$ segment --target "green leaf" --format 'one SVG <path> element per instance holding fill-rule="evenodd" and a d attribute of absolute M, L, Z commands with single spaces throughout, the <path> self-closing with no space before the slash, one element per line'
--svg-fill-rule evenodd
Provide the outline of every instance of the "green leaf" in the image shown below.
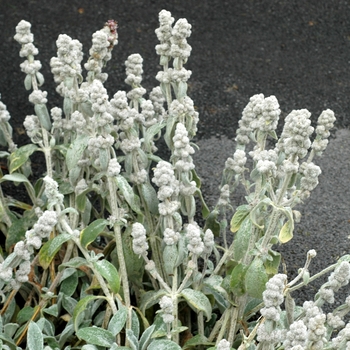
<path fill-rule="evenodd" d="M 49 307 L 44 309 L 43 311 L 46 313 L 55 317 L 58 317 L 59 312 L 58 311 L 58 306 L 57 304 L 53 304 L 53 305 Z"/>
<path fill-rule="evenodd" d="M 108 326 L 108 331 L 109 331 L 115 336 L 120 333 L 120 332 L 123 328 L 125 325 L 127 318 L 127 313 L 128 315 L 127 308 L 125 307 L 121 307 L 113 316 L 110 320 Z"/>
<path fill-rule="evenodd" d="M 111 347 L 114 342 L 115 342 L 115 338 L 113 334 L 109 331 L 98 327 L 86 327 L 78 330 L 76 334 L 79 338 L 84 340 L 89 344 L 90 344 L 107 347 Z"/>
<path fill-rule="evenodd" d="M 131 325 L 131 329 L 137 340 L 139 337 L 140 329 L 140 325 L 139 320 L 137 314 L 134 310 L 132 310 Z"/>
<path fill-rule="evenodd" d="M 126 329 L 126 336 L 130 346 L 132 350 L 138 350 L 139 345 L 138 341 L 136 337 L 131 329 Z"/>
<path fill-rule="evenodd" d="M 73 312 L 73 322 L 74 328 L 76 331 L 77 332 L 78 330 L 79 324 L 79 318 L 80 314 L 86 310 L 87 306 L 91 301 L 104 298 L 103 296 L 88 295 L 80 300 L 79 301 L 76 305 Z"/>
<path fill-rule="evenodd" d="M 39 254 L 39 262 L 41 266 L 45 269 L 47 269 L 55 256 L 60 249 L 63 243 L 67 242 L 70 238 L 71 240 L 71 235 L 67 233 L 63 233 L 46 242 L 41 248 Z"/>
<path fill-rule="evenodd" d="M 245 285 L 245 275 L 247 271 L 248 268 L 249 267 L 241 263 L 239 263 L 239 264 L 235 266 L 231 273 L 230 284 L 230 289 L 236 296 L 240 296 L 245 294 L 246 290 Z"/>
<path fill-rule="evenodd" d="M 289 241 L 293 238 L 294 224 L 293 220 L 288 220 L 283 226 L 280 231 L 278 237 L 280 242 L 282 243 L 286 243 Z"/>
<path fill-rule="evenodd" d="M 43 350 L 44 348 L 44 341 L 42 332 L 38 325 L 35 322 L 31 321 L 28 328 L 27 341 L 27 346 L 28 350 Z"/>
<path fill-rule="evenodd" d="M 253 298 L 262 299 L 262 294 L 265 290 L 268 279 L 263 262 L 260 258 L 256 257 L 250 265 L 246 273 L 245 282 L 245 286 L 248 294 Z"/>
<path fill-rule="evenodd" d="M 188 288 L 185 288 L 180 294 L 187 302 L 190 306 L 196 310 L 203 311 L 204 314 L 207 318 L 208 321 L 211 317 L 212 308 L 209 299 L 202 292 Z"/>
<path fill-rule="evenodd" d="M 100 233 L 104 230 L 108 223 L 108 220 L 102 219 L 98 219 L 93 222 L 87 227 L 81 231 L 80 236 L 80 240 L 83 247 L 85 248 L 97 238 Z"/>
<path fill-rule="evenodd" d="M 148 350 L 181 350 L 181 348 L 179 345 L 174 342 L 170 340 L 166 340 L 162 339 L 163 340 L 155 340 L 151 342 L 147 349 Z"/>
<path fill-rule="evenodd" d="M 207 229 L 211 229 L 211 230 L 216 238 L 217 237 L 220 235 L 220 224 L 217 220 L 218 214 L 219 214 L 218 210 L 214 210 L 207 216 L 204 229 L 204 233 Z"/>
<path fill-rule="evenodd" d="M 119 175 L 114 178 L 116 182 L 118 188 L 126 201 L 129 205 L 133 211 L 139 214 L 143 214 L 142 213 L 140 209 L 140 202 L 139 198 L 134 192 L 132 188 L 124 177 L 120 175 Z"/>
<path fill-rule="evenodd" d="M 35 112 L 37 116 L 42 127 L 46 129 L 48 131 L 50 131 L 51 127 L 51 123 L 49 113 L 47 109 L 46 104 L 35 104 L 34 107 Z"/>
<path fill-rule="evenodd" d="M 157 194 L 153 186 L 148 182 L 141 184 L 141 190 L 142 198 L 144 199 L 151 214 L 158 215 L 159 213 L 158 209 L 158 205 L 159 201 L 157 197 Z"/>
<path fill-rule="evenodd" d="M 39 149 L 39 147 L 34 144 L 29 144 L 19 148 L 10 154 L 9 161 L 10 159 L 9 170 L 10 174 L 17 170 L 18 169 L 25 163 L 26 163 L 29 158 L 35 151 Z"/>
<path fill-rule="evenodd" d="M 272 250 L 270 250 L 268 254 L 273 259 L 271 260 L 266 260 L 264 263 L 266 273 L 270 275 L 274 275 L 278 273 L 278 271 L 281 259 L 281 254 Z"/>
<path fill-rule="evenodd" d="M 243 206 L 239 206 L 236 211 L 231 220 L 230 225 L 230 231 L 234 233 L 238 231 L 242 223 L 249 213 L 249 206 L 247 205 L 241 205 Z"/>
<path fill-rule="evenodd" d="M 141 310 L 143 314 L 145 314 L 145 310 L 158 303 L 161 298 L 168 293 L 163 289 L 161 289 L 157 291 L 152 290 L 145 293 L 141 296 L 140 307 Z"/>
<path fill-rule="evenodd" d="M 67 267 L 78 268 L 82 266 L 86 266 L 88 264 L 86 259 L 84 258 L 78 257 L 74 257 L 76 258 L 73 258 L 67 262 L 60 265 L 59 270 L 60 272 L 62 269 L 62 267 Z"/>
<path fill-rule="evenodd" d="M 25 307 L 19 311 L 17 315 L 16 322 L 20 325 L 30 320 L 34 313 L 34 308 L 29 306 L 27 306 Z"/>
<path fill-rule="evenodd" d="M 251 233 L 252 223 L 249 217 L 246 217 L 244 220 L 235 236 L 233 244 L 234 244 L 233 250 L 233 254 L 234 260 L 238 262 L 246 255 L 249 244 Z"/>
<path fill-rule="evenodd" d="M 155 327 L 155 325 L 151 325 L 153 326 L 148 327 L 143 333 L 140 339 L 139 344 L 139 350 L 146 350 L 152 338 L 151 337 L 154 331 Z"/>
<path fill-rule="evenodd" d="M 78 135 L 71 145 L 69 147 L 67 151 L 66 157 L 66 161 L 67 167 L 69 171 L 76 167 L 76 166 L 81 158 L 88 144 L 89 137 L 86 135 L 81 135 Z"/>
<path fill-rule="evenodd" d="M 107 280 L 108 284 L 111 289 L 113 293 L 117 294 L 119 292 L 120 286 L 120 278 L 117 270 L 114 265 L 109 262 L 110 261 L 103 259 L 105 260 L 101 260 L 94 262 L 94 266 L 99 273 Z"/>
<path fill-rule="evenodd" d="M 13 173 L 15 174 L 7 174 L 3 176 L 0 180 L 0 183 L 7 181 L 18 182 L 26 182 L 27 184 L 31 185 L 30 181 L 27 178 L 27 177 L 22 174 L 18 173 Z"/>
<path fill-rule="evenodd" d="M 78 274 L 76 270 L 72 273 L 72 274 L 61 282 L 60 288 L 60 292 L 61 292 L 68 296 L 72 296 L 76 290 L 76 289 L 78 285 Z"/>
<path fill-rule="evenodd" d="M 191 338 L 186 342 L 182 348 L 182 350 L 186 350 L 190 348 L 202 345 L 203 346 L 211 346 L 215 344 L 216 343 L 210 342 L 209 342 L 207 338 L 204 335 L 198 334 L 197 335 Z"/>
<path fill-rule="evenodd" d="M 168 275 L 172 275 L 174 273 L 174 269 L 177 261 L 178 254 L 178 250 L 176 244 L 172 244 L 174 245 L 165 245 L 164 249 L 163 250 L 163 255 L 164 267 L 165 271 Z"/>

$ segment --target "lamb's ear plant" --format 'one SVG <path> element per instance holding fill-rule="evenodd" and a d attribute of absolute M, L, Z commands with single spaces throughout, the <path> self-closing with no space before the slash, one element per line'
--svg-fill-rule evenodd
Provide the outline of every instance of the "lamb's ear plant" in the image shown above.
<path fill-rule="evenodd" d="M 131 54 L 125 63 L 129 91 L 117 91 L 110 99 L 103 84 L 108 76 L 103 71 L 118 40 L 117 23 L 111 20 L 93 35 L 89 58 L 82 71 L 82 45 L 65 34 L 57 38 L 57 55 L 50 62 L 58 92 L 62 97 L 64 106 L 48 108 L 47 93 L 41 89 L 44 83 L 29 23 L 22 20 L 16 28 L 15 39 L 21 44 L 22 70 L 25 74 L 24 85 L 29 92 L 29 100 L 34 106 L 34 114 L 25 117 L 24 126 L 32 143 L 19 147 L 14 145 L 7 107 L 0 101 L 0 144 L 8 149 L 0 154 L 8 163 L 8 174 L 1 173 L 0 184 L 7 181 L 26 189 L 30 203 L 24 203 L 5 195 L 0 187 L 0 227 L 5 240 L 0 257 L 0 289 L 2 300 L 0 323 L 0 344 L 3 349 L 120 349 L 144 350 L 209 349 L 346 349 L 350 346 L 349 325 L 343 320 L 350 310 L 349 296 L 341 307 L 326 315 L 322 311 L 323 303 L 334 303 L 334 293 L 350 281 L 350 264 L 347 256 L 314 276 L 309 276 L 308 267 L 316 251 L 308 252 L 305 265 L 291 282 L 280 271 L 281 256 L 273 247 L 293 239 L 294 221 L 300 220 L 300 213 L 293 208 L 307 199 L 317 184 L 321 169 L 312 161 L 325 150 L 335 118 L 332 111 L 326 110 L 319 116 L 314 141 L 309 140 L 313 130 L 308 110 L 294 110 L 286 117 L 282 134 L 278 139 L 276 131 L 280 110 L 275 96 L 254 95 L 243 112 L 236 138 L 237 146 L 232 158 L 226 160 L 217 206 L 209 209 L 202 198 L 200 178 L 196 172 L 192 157 L 197 146 L 191 141 L 196 134 L 199 118 L 187 90 L 191 72 L 184 67 L 192 50 L 186 39 L 191 35 L 191 26 L 186 19 L 179 19 L 174 25 L 170 12 L 164 10 L 159 13 L 160 27 L 155 31 L 160 43 L 156 48 L 162 70 L 155 76 L 160 84 L 148 94 L 142 86 L 142 56 Z M 293 292 L 329 271 L 333 273 L 316 295 L 315 300 L 296 307 L 292 297 Z M 43 154 L 46 167 L 41 175 L 32 175 L 30 157 L 39 152 Z M 162 137 L 170 151 L 170 159 L 162 159 L 157 153 L 157 142 Z M 246 191 L 246 203 L 235 203 L 234 191 L 240 184 Z"/>

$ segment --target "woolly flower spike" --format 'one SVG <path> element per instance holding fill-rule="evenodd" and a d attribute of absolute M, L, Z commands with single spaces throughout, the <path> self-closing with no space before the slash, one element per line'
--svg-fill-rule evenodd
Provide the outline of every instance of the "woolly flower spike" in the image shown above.
<path fill-rule="evenodd" d="M 191 137 L 195 135 L 197 130 L 197 124 L 199 120 L 198 114 L 195 110 L 193 101 L 190 97 L 186 96 L 181 100 L 181 102 L 177 100 L 173 100 L 170 106 L 169 111 L 170 115 L 176 116 L 177 120 L 186 126 L 186 128 Z"/>
<path fill-rule="evenodd" d="M 259 130 L 265 133 L 275 130 L 277 127 L 278 122 L 280 113 L 279 104 L 275 96 L 271 96 L 261 100 L 257 99 L 255 104 L 253 106 L 252 111 L 255 115 L 255 117 L 252 121 L 251 126 L 253 130 Z"/>
<path fill-rule="evenodd" d="M 14 253 L 19 257 L 24 260 L 30 260 L 30 253 L 28 249 L 28 246 L 22 241 L 18 241 L 20 242 L 17 242 L 14 248 Z"/>
<path fill-rule="evenodd" d="M 296 345 L 301 347 L 301 349 L 305 349 L 307 338 L 307 328 L 302 320 L 300 320 L 292 323 L 286 335 L 286 338 L 283 344 L 285 350 L 290 350 L 295 349 Z"/>
<path fill-rule="evenodd" d="M 3 104 L 0 100 L 0 122 L 8 122 L 10 118 L 10 115 L 5 104 Z"/>
<path fill-rule="evenodd" d="M 141 84 L 142 78 L 143 69 L 142 64 L 143 60 L 140 54 L 133 54 L 128 57 L 127 61 L 125 61 L 127 78 L 125 79 L 125 83 L 133 87 L 139 86 Z"/>
<path fill-rule="evenodd" d="M 311 162 L 309 163 L 305 162 L 301 164 L 301 174 L 302 172 L 303 176 L 301 179 L 301 189 L 307 191 L 312 191 L 318 184 L 318 177 L 321 173 L 321 171 L 320 167 Z"/>
<path fill-rule="evenodd" d="M 223 339 L 218 343 L 217 348 L 217 350 L 229 350 L 231 349 L 230 344 L 227 340 Z"/>
<path fill-rule="evenodd" d="M 170 55 L 174 58 L 181 58 L 185 62 L 186 62 L 192 50 L 191 46 L 187 43 L 186 38 L 191 35 L 191 26 L 186 19 L 179 19 L 175 24 L 172 30 L 171 44 Z"/>
<path fill-rule="evenodd" d="M 174 156 L 177 160 L 175 166 L 178 171 L 188 172 L 193 169 L 194 169 L 195 165 L 193 163 L 191 155 L 195 152 L 192 146 L 190 146 L 190 141 L 188 137 L 188 133 L 185 127 L 182 123 L 178 123 L 176 127 L 175 134 L 173 138 L 174 146 Z"/>
<path fill-rule="evenodd" d="M 51 207 L 57 204 L 61 205 L 63 202 L 64 196 L 58 190 L 58 186 L 57 182 L 50 177 L 49 176 L 45 176 L 44 180 L 45 186 L 45 194 L 48 200 L 49 206 L 47 207 Z"/>
<path fill-rule="evenodd" d="M 109 112 L 114 118 L 117 122 L 117 128 L 123 131 L 129 130 L 133 127 L 134 121 L 135 111 L 129 108 L 126 93 L 125 91 L 118 91 L 113 97 L 110 102 Z"/>
<path fill-rule="evenodd" d="M 245 151 L 237 149 L 234 154 L 233 159 L 230 156 L 225 163 L 225 169 L 228 169 L 233 171 L 237 174 L 239 174 L 243 173 L 245 168 L 244 167 L 245 165 L 247 160 Z"/>
<path fill-rule="evenodd" d="M 187 225 L 186 234 L 186 238 L 188 241 L 187 249 L 192 253 L 196 255 L 199 255 L 203 253 L 204 249 L 204 244 L 201 239 L 201 234 L 200 230 L 198 226 L 193 224 L 189 224 Z"/>
<path fill-rule="evenodd" d="M 165 112 L 163 105 L 165 101 L 165 99 L 162 92 L 160 87 L 158 86 L 154 88 L 153 88 L 150 94 L 149 95 L 150 100 L 152 101 L 155 113 L 158 115 L 158 120 L 161 121 L 161 118 Z"/>
<path fill-rule="evenodd" d="M 10 282 L 12 279 L 13 274 L 12 269 L 10 266 L 4 267 L 4 263 L 0 263 L 0 280 L 3 280 L 5 282 Z"/>
<path fill-rule="evenodd" d="M 45 91 L 38 90 L 34 90 L 29 96 L 29 101 L 34 104 L 46 104 L 47 102 L 46 95 L 47 97 L 47 92 Z"/>
<path fill-rule="evenodd" d="M 154 172 L 154 176 L 152 180 L 159 188 L 157 195 L 158 199 L 164 202 L 158 204 L 159 213 L 164 216 L 173 214 L 179 209 L 180 203 L 176 200 L 179 193 L 179 181 L 175 179 L 174 171 L 171 164 L 164 161 L 160 161 L 157 166 Z"/>
<path fill-rule="evenodd" d="M 170 56 L 170 52 L 171 44 L 170 40 L 171 36 L 172 26 L 174 19 L 169 11 L 163 10 L 159 13 L 159 19 L 160 27 L 155 30 L 157 37 L 160 42 L 160 44 L 156 45 L 156 51 L 158 55 L 163 56 Z"/>
<path fill-rule="evenodd" d="M 348 323 L 338 334 L 338 336 L 332 339 L 332 349 L 344 349 L 349 350 L 350 348 L 350 323 Z"/>
<path fill-rule="evenodd" d="M 173 245 L 177 243 L 180 238 L 180 234 L 179 232 L 175 232 L 173 229 L 167 228 L 164 230 L 163 237 L 164 241 L 166 245 Z"/>
<path fill-rule="evenodd" d="M 146 230 L 142 224 L 140 223 L 134 223 L 132 226 L 132 230 L 131 235 L 133 238 L 133 250 L 135 254 L 140 256 L 142 255 L 146 255 L 149 247 L 147 242 L 146 235 Z"/>
<path fill-rule="evenodd" d="M 107 171 L 107 176 L 113 177 L 118 175 L 120 173 L 121 167 L 116 158 L 110 159 Z"/>
<path fill-rule="evenodd" d="M 226 184 L 220 189 L 220 195 L 218 203 L 219 206 L 228 206 L 230 203 L 230 191 L 229 186 L 230 185 Z"/>
<path fill-rule="evenodd" d="M 253 158 L 256 163 L 257 161 L 256 167 L 257 171 L 262 174 L 272 174 L 273 177 L 277 176 L 276 175 L 277 168 L 276 164 L 278 156 L 275 150 L 267 150 L 259 151 L 261 150 L 256 150 L 252 152 L 250 152 L 250 154 Z"/>
<path fill-rule="evenodd" d="M 278 311 L 279 305 L 283 302 L 284 298 L 283 296 L 283 292 L 287 278 L 287 276 L 283 274 L 277 274 L 269 280 L 266 284 L 266 289 L 263 293 L 263 298 L 265 306 L 260 313 L 268 319 L 272 319 L 277 322 L 279 318 L 279 312 L 270 312 L 274 309 Z"/>
<path fill-rule="evenodd" d="M 249 143 L 249 137 L 252 133 L 252 129 L 251 124 L 256 117 L 256 112 L 255 114 L 256 107 L 262 104 L 264 99 L 264 94 L 258 94 L 251 97 L 249 102 L 242 112 L 242 117 L 239 122 L 239 127 L 236 132 L 237 134 L 235 140 L 238 144 L 245 145 Z"/>
<path fill-rule="evenodd" d="M 203 240 L 204 244 L 204 248 L 203 253 L 207 255 L 210 255 L 212 251 L 215 244 L 213 232 L 209 229 L 207 229 L 204 234 Z"/>
<path fill-rule="evenodd" d="M 334 115 L 334 112 L 328 109 L 324 111 L 323 111 L 319 117 L 317 122 L 316 133 L 316 138 L 312 144 L 312 148 L 316 153 L 316 155 L 321 155 L 324 150 L 325 150 L 328 143 L 328 138 L 330 134 L 329 130 L 334 127 L 334 122 L 336 119 Z"/>
<path fill-rule="evenodd" d="M 286 118 L 284 127 L 279 141 L 277 145 L 277 150 L 285 153 L 287 157 L 290 156 L 297 156 L 300 158 L 304 158 L 306 155 L 311 145 L 311 142 L 309 137 L 312 133 L 314 129 L 311 125 L 310 117 L 311 113 L 305 109 L 301 110 L 295 110 L 290 113 Z"/>
<path fill-rule="evenodd" d="M 54 76 L 55 83 L 60 83 L 64 81 L 67 77 L 75 77 L 79 74 L 81 74 L 81 62 L 83 58 L 82 45 L 78 40 L 74 40 L 66 34 L 60 34 L 56 42 L 57 50 L 57 57 L 53 57 L 50 61 L 51 70 Z M 60 91 L 60 89 L 57 90 Z"/>
<path fill-rule="evenodd" d="M 57 215 L 56 211 L 46 210 L 39 218 L 37 223 L 34 224 L 33 229 L 35 234 L 41 238 L 47 238 L 50 234 L 54 227 L 57 223 Z"/>
<path fill-rule="evenodd" d="M 308 329 L 308 341 L 311 346 L 310 349 L 323 349 L 323 341 L 327 330 L 325 326 L 326 319 L 326 315 L 322 313 L 322 310 L 316 306 L 314 302 L 310 301 L 306 301 L 303 305 L 303 308 L 305 312 L 305 316 L 303 320 L 306 325 Z"/>
<path fill-rule="evenodd" d="M 32 43 L 34 39 L 34 37 L 30 30 L 31 26 L 32 25 L 28 22 L 24 20 L 21 20 L 16 27 L 16 34 L 14 37 L 14 38 L 18 43 L 23 45 L 28 43 Z"/>
<path fill-rule="evenodd" d="M 19 265 L 19 269 L 16 272 L 16 280 L 21 283 L 24 283 L 28 281 L 28 276 L 31 271 L 31 265 L 30 261 L 24 261 Z"/>
<path fill-rule="evenodd" d="M 157 123 L 157 119 L 155 117 L 155 112 L 154 107 L 151 100 L 145 100 L 141 102 L 142 115 L 144 116 L 144 121 L 143 123 L 146 128 L 147 128 Z"/>
<path fill-rule="evenodd" d="M 172 323 L 174 319 L 174 316 L 172 315 L 174 307 L 173 302 L 171 298 L 167 296 L 163 296 L 160 300 L 159 304 L 162 311 L 162 316 L 164 323 Z"/>
<path fill-rule="evenodd" d="M 336 292 L 337 291 L 342 287 L 347 285 L 349 283 L 350 277 L 350 266 L 349 262 L 343 260 L 340 264 L 329 277 L 327 285 L 329 285 L 330 288 Z"/>

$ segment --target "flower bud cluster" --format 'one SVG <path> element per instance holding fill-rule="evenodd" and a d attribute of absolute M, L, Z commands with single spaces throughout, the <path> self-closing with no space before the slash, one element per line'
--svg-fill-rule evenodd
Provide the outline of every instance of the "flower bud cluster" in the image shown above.
<path fill-rule="evenodd" d="M 162 313 L 161 315 L 164 322 L 164 323 L 168 324 L 173 322 L 174 319 L 173 312 L 174 307 L 173 302 L 171 298 L 167 296 L 163 296 L 160 300 L 159 304 L 161 309 Z"/>
<path fill-rule="evenodd" d="M 88 62 L 84 65 L 85 69 L 89 71 L 88 75 L 91 82 L 95 79 L 99 79 L 103 83 L 108 77 L 107 73 L 102 73 L 102 69 L 105 65 L 107 61 L 111 60 L 111 51 L 118 42 L 118 35 L 116 30 L 117 26 L 115 21 L 111 20 L 106 23 L 103 29 L 95 32 L 92 37 L 92 46 L 89 51 L 90 56 Z"/>
<path fill-rule="evenodd" d="M 260 151 L 259 149 L 255 149 L 254 151 L 250 152 L 250 154 L 255 162 L 256 162 L 256 168 L 260 174 L 271 174 L 272 177 L 276 177 L 277 167 L 276 165 L 278 156 L 275 150 L 264 150 Z"/>
<path fill-rule="evenodd" d="M 318 184 L 318 177 L 321 173 L 321 171 L 320 167 L 311 162 L 309 163 L 305 162 L 301 164 L 300 168 L 302 176 L 301 181 L 301 187 L 300 185 L 301 190 L 308 191 L 312 191 Z"/>
<path fill-rule="evenodd" d="M 349 350 L 350 348 L 350 323 L 349 323 L 341 330 L 340 330 L 337 336 L 338 337 L 333 338 L 332 341 L 332 349 L 344 349 Z"/>
<path fill-rule="evenodd" d="M 78 40 L 74 40 L 66 34 L 60 34 L 56 42 L 57 50 L 57 57 L 53 57 L 50 61 L 51 70 L 54 76 L 55 82 L 59 84 L 56 89 L 62 96 L 67 96 L 68 91 L 73 87 L 72 82 L 68 88 L 67 83 L 65 87 L 64 81 L 68 78 L 76 78 L 81 74 L 82 70 L 81 66 L 81 62 L 83 58 L 82 45 Z"/>
<path fill-rule="evenodd" d="M 107 175 L 111 177 L 117 176 L 120 173 L 121 167 L 116 158 L 110 159 L 107 171 Z"/>
<path fill-rule="evenodd" d="M 301 349 L 305 349 L 307 338 L 308 333 L 307 332 L 307 328 L 302 320 L 297 320 L 299 321 L 296 321 L 291 324 L 289 329 L 286 334 L 286 338 L 283 343 L 284 349 L 287 350 L 292 350 L 296 349 L 297 345 L 301 347 Z"/>
<path fill-rule="evenodd" d="M 231 348 L 230 344 L 227 340 L 223 339 L 221 339 L 216 348 L 218 350 L 230 350 Z"/>
<path fill-rule="evenodd" d="M 160 161 L 157 166 L 154 172 L 154 176 L 152 180 L 159 188 L 157 195 L 158 199 L 163 203 L 159 203 L 158 207 L 160 215 L 171 215 L 175 213 L 178 209 L 180 204 L 177 199 L 179 192 L 179 182 L 175 179 L 174 171 L 171 164 L 165 161 Z"/>
<path fill-rule="evenodd" d="M 190 137 L 192 137 L 196 134 L 197 130 L 197 124 L 199 120 L 198 114 L 199 113 L 195 111 L 193 101 L 190 97 L 186 96 L 180 101 L 176 100 L 172 101 L 171 106 L 170 104 L 169 111 L 170 115 L 175 116 L 177 120 L 181 123 L 185 125 Z"/>
<path fill-rule="evenodd" d="M 151 100 L 145 100 L 141 102 L 141 106 L 142 114 L 144 118 L 143 125 L 147 128 L 157 123 L 158 121 L 156 117 L 156 116 L 153 104 Z"/>
<path fill-rule="evenodd" d="M 143 68 L 142 64 L 143 60 L 140 54 L 133 54 L 127 57 L 129 58 L 125 61 L 126 71 L 126 76 L 125 83 L 131 86 L 131 87 L 135 87 L 140 86 L 142 79 Z"/>
<path fill-rule="evenodd" d="M 35 143 L 40 140 L 41 140 L 41 128 L 39 120 L 37 116 L 35 115 L 29 115 L 25 117 L 23 124 L 23 125 L 27 133 L 28 137 L 30 137 L 34 143 Z"/>
<path fill-rule="evenodd" d="M 236 135 L 235 141 L 240 145 L 247 145 L 249 142 L 249 138 L 253 130 L 251 124 L 255 120 L 256 116 L 255 109 L 256 111 L 257 106 L 262 105 L 264 100 L 264 94 L 256 94 L 250 98 L 249 102 L 242 112 L 242 117 L 239 121 L 239 127 L 236 132 L 237 136 Z"/>
<path fill-rule="evenodd" d="M 209 229 L 207 229 L 204 234 L 203 239 L 204 246 L 203 253 L 207 255 L 210 255 L 212 252 L 214 245 L 215 245 L 214 236 L 213 232 Z"/>
<path fill-rule="evenodd" d="M 29 96 L 29 101 L 34 104 L 46 104 L 47 102 L 47 92 L 45 91 L 38 90 L 34 90 Z"/>
<path fill-rule="evenodd" d="M 151 100 L 153 105 L 154 111 L 156 114 L 158 122 L 160 122 L 162 120 L 165 113 L 165 110 L 163 106 L 165 101 L 165 99 L 162 92 L 160 86 L 153 88 L 149 95 L 149 99 Z"/>
<path fill-rule="evenodd" d="M 308 345 L 313 349 L 322 349 L 324 344 L 327 330 L 325 326 L 326 316 L 319 307 L 315 305 L 314 301 L 307 301 L 303 303 L 303 307 L 305 314 L 303 321 L 306 326 L 308 330 Z"/>
<path fill-rule="evenodd" d="M 334 112 L 328 109 L 324 111 L 323 111 L 319 117 L 317 123 L 316 131 L 316 135 L 317 135 L 311 147 L 316 153 L 316 155 L 321 155 L 322 153 L 326 148 L 330 134 L 329 130 L 334 127 L 334 123 L 336 119 L 334 115 Z"/>
<path fill-rule="evenodd" d="M 301 159 L 305 157 L 311 145 L 310 136 L 314 129 L 311 125 L 310 126 L 311 122 L 310 118 L 311 114 L 307 109 L 300 110 L 294 110 L 286 117 L 284 127 L 281 136 L 277 145 L 278 151 L 284 152 L 287 157 L 291 156 L 293 157 L 297 156 Z"/>
<path fill-rule="evenodd" d="M 142 224 L 140 223 L 134 223 L 132 226 L 132 230 L 131 235 L 133 238 L 133 250 L 135 254 L 140 256 L 143 255 L 147 255 L 147 251 L 149 247 L 147 241 L 146 234 L 146 230 Z"/>
<path fill-rule="evenodd" d="M 156 76 L 156 79 L 161 83 L 167 84 L 172 83 L 179 83 L 181 82 L 186 83 L 189 79 L 193 71 L 187 70 L 183 67 L 180 69 L 176 69 L 170 68 L 165 71 L 159 71 Z"/>
<path fill-rule="evenodd" d="M 63 204 L 64 195 L 59 192 L 57 182 L 50 177 L 49 176 L 45 176 L 44 180 L 45 186 L 45 194 L 48 200 L 48 207 L 50 208 L 56 204 L 60 205 L 64 205 Z"/>
<path fill-rule="evenodd" d="M 257 130 L 265 133 L 273 131 L 277 128 L 280 112 L 279 104 L 276 97 L 272 95 L 266 98 L 265 99 L 262 94 L 256 99 L 252 109 L 253 114 L 254 112 L 254 117 L 251 123 L 251 127 L 253 130 Z M 263 97 L 261 100 L 260 101 L 260 97 Z"/>
<path fill-rule="evenodd" d="M 172 25 L 174 21 L 174 18 L 172 17 L 170 12 L 165 10 L 162 10 L 159 14 L 159 19 L 160 27 L 155 30 L 157 37 L 160 42 L 160 44 L 156 45 L 156 51 L 159 56 L 171 56 L 170 52 L 171 46 L 171 41 L 170 41 L 172 34 Z"/>
<path fill-rule="evenodd" d="M 163 239 L 166 245 L 173 245 L 177 243 L 181 237 L 179 232 L 175 232 L 173 229 L 167 228 L 166 228 L 163 233 Z"/>
<path fill-rule="evenodd" d="M 186 238 L 188 242 L 187 248 L 190 253 L 197 255 L 201 255 L 203 252 L 205 248 L 203 241 L 202 243 L 201 235 L 201 231 L 198 225 L 196 224 L 188 224 L 186 230 Z"/>
<path fill-rule="evenodd" d="M 170 54 L 173 58 L 180 58 L 185 63 L 190 55 L 192 48 L 187 42 L 186 38 L 191 35 L 191 26 L 186 19 L 179 19 L 175 24 L 172 30 L 172 35 L 170 39 L 171 43 Z"/>
<path fill-rule="evenodd" d="M 178 123 L 176 126 L 175 134 L 173 138 L 174 148 L 173 155 L 175 162 L 175 168 L 180 172 L 188 172 L 195 168 L 191 155 L 195 153 L 194 148 L 190 145 L 190 141 L 186 127 L 182 123 Z"/>
<path fill-rule="evenodd" d="M 260 325 L 257 331 L 257 337 L 258 341 L 263 342 L 269 343 L 273 344 L 281 341 L 282 334 L 281 330 L 275 329 L 275 323 L 279 321 L 281 312 L 280 305 L 284 300 L 283 292 L 287 278 L 287 276 L 283 274 L 275 274 L 266 284 L 266 289 L 263 293 L 263 299 L 265 307 L 260 310 L 261 314 L 265 317 L 266 321 Z"/>
<path fill-rule="evenodd" d="M 122 91 L 118 91 L 113 97 L 110 102 L 109 113 L 113 116 L 117 123 L 117 130 L 127 131 L 132 128 L 134 124 L 134 120 L 137 115 L 137 110 L 129 108 L 126 92 Z"/>
<path fill-rule="evenodd" d="M 225 164 L 225 170 L 230 170 L 237 174 L 240 174 L 244 172 L 245 166 L 247 160 L 245 151 L 243 150 L 237 149 L 234 154 L 232 159 L 230 156 L 226 161 Z"/>

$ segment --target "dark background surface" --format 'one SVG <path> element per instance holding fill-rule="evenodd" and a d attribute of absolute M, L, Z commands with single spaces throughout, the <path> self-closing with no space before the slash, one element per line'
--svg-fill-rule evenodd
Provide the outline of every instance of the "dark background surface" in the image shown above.
<path fill-rule="evenodd" d="M 90 46 L 92 33 L 102 27 L 105 21 L 113 18 L 119 22 L 119 43 L 113 51 L 113 57 L 106 70 L 110 74 L 106 86 L 111 97 L 117 90 L 125 89 L 124 63 L 129 54 L 140 53 L 144 59 L 144 86 L 148 91 L 157 84 L 154 77 L 159 69 L 157 56 L 154 49 L 157 41 L 154 31 L 158 26 L 158 12 L 163 9 L 171 11 L 176 20 L 185 17 L 192 25 L 192 35 L 188 40 L 193 50 L 186 67 L 192 71 L 189 94 L 201 116 L 197 140 L 202 150 L 197 156 L 199 173 L 204 177 L 204 190 L 209 201 L 213 201 L 221 169 L 226 157 L 233 155 L 232 142 L 241 112 L 251 96 L 258 93 L 277 96 L 281 106 L 282 118 L 294 109 L 308 108 L 314 122 L 323 109 L 330 108 L 336 113 L 338 129 L 348 128 L 350 105 L 350 5 L 349 1 L 310 0 L 306 1 L 248 0 L 214 1 L 164 1 L 118 0 L 90 1 L 0 0 L 0 93 L 11 114 L 15 141 L 20 145 L 28 142 L 21 126 L 25 116 L 34 113 L 23 84 L 24 75 L 20 70 L 19 44 L 13 40 L 17 23 L 22 19 L 32 22 L 32 31 L 40 54 L 35 58 L 41 60 L 46 81 L 43 89 L 48 91 L 49 109 L 62 103 L 56 93 L 49 65 L 49 59 L 56 54 L 55 42 L 59 34 L 64 33 L 82 42 L 86 59 Z M 349 133 L 341 129 L 337 135 L 334 131 L 331 146 L 321 163 L 323 174 L 320 179 L 320 186 L 301 210 L 304 215 L 301 224 L 297 225 L 294 240 L 281 249 L 285 255 L 288 271 L 292 273 L 303 264 L 307 250 L 314 248 L 319 252 L 311 268 L 314 273 L 350 250 L 348 241 L 349 227 L 349 166 L 348 147 Z M 300 300 L 310 297 L 312 291 L 298 293 Z"/>

